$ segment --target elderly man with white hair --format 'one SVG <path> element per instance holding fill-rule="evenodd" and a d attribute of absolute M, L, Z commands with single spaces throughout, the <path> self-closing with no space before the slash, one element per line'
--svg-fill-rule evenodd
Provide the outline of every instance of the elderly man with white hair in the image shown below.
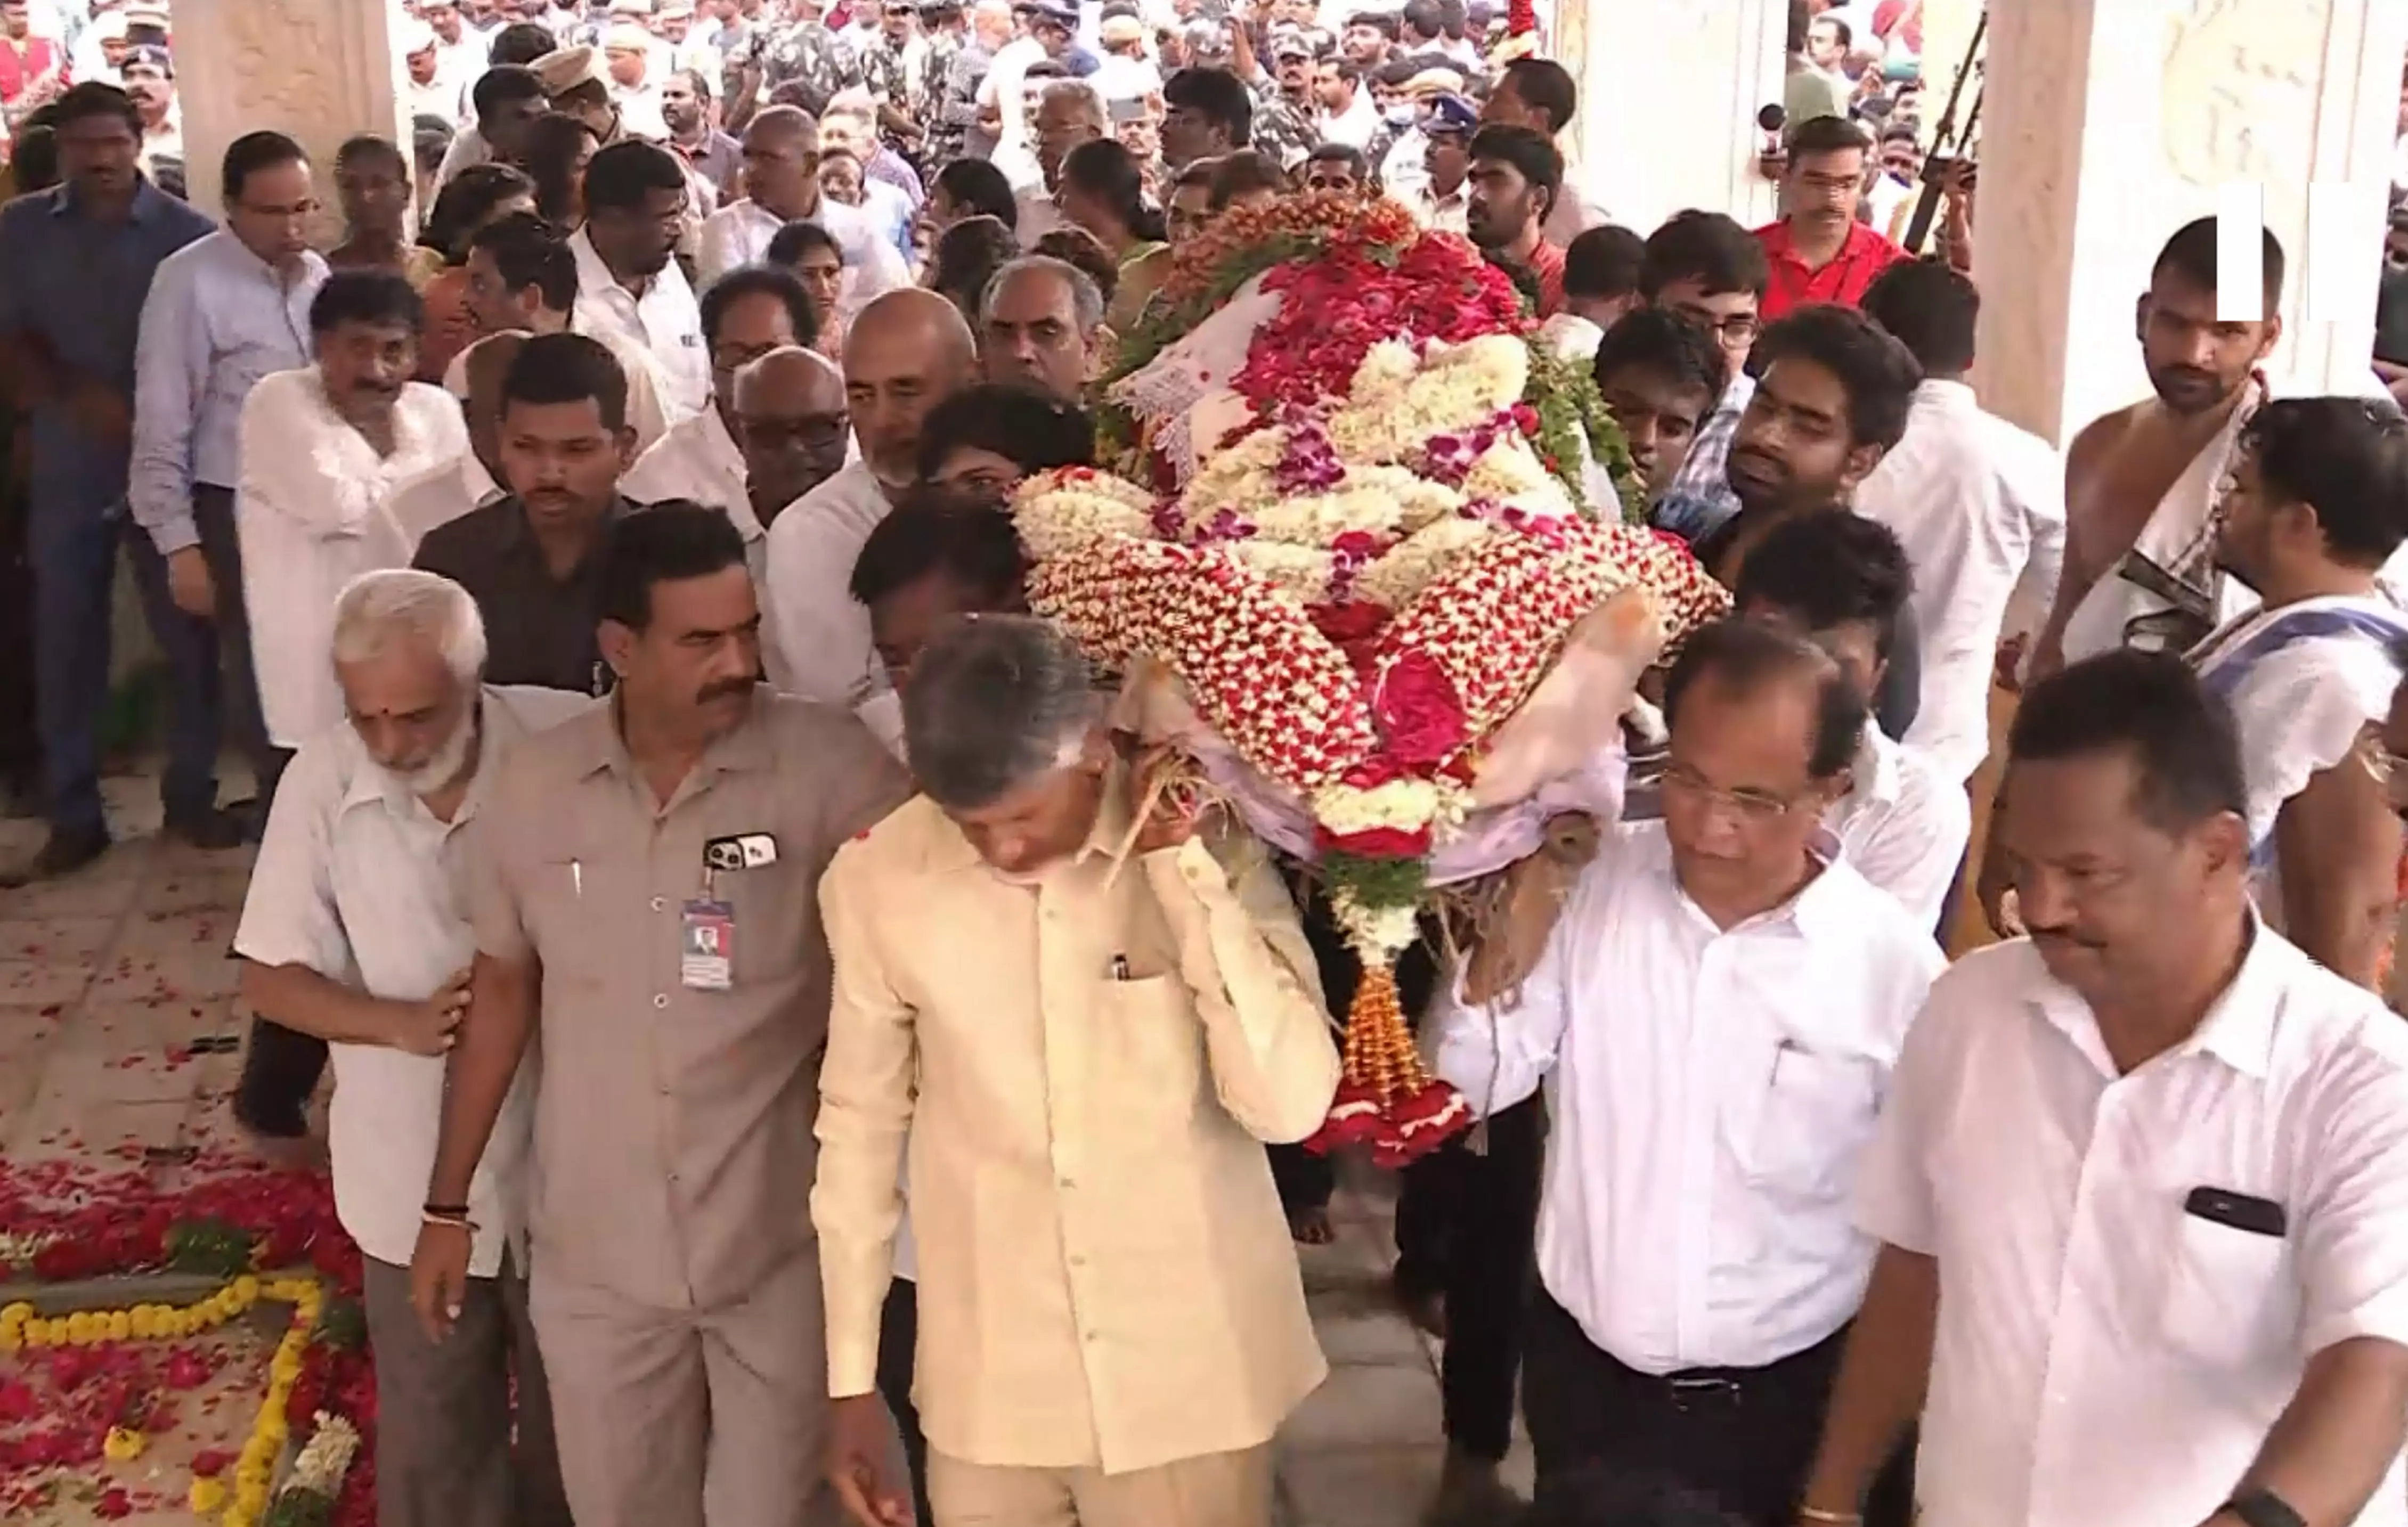
<path fill-rule="evenodd" d="M 593 702 L 566 692 L 481 685 L 486 638 L 476 603 L 461 586 L 431 573 L 398 568 L 367 573 L 342 589 L 334 608 L 331 661 L 349 720 L 305 742 L 285 775 L 270 813 L 236 940 L 242 998 L 264 1017 L 329 1042 L 337 1083 L 329 1129 L 337 1216 L 364 1252 L 366 1310 L 379 1381 L 378 1519 L 386 1527 L 566 1527 L 548 1392 L 526 1309 L 525 1201 L 533 1078 L 523 1074 L 464 1203 L 427 1204 L 450 1049 L 466 1007 L 474 938 L 453 892 L 452 866 L 502 755 Z M 471 1282 L 459 1320 L 440 1346 L 428 1341 L 411 1309 L 408 1266 L 423 1219 L 474 1225 Z"/>

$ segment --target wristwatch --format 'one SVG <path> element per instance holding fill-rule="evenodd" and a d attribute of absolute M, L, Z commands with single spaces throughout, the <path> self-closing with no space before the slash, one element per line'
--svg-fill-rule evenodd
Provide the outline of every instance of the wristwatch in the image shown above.
<path fill-rule="evenodd" d="M 2293 1506 L 2272 1491 L 2261 1489 L 2252 1489 L 2236 1495 L 2221 1506 L 2219 1514 L 2229 1514 L 2250 1527 L 2307 1527 L 2305 1520 Z"/>

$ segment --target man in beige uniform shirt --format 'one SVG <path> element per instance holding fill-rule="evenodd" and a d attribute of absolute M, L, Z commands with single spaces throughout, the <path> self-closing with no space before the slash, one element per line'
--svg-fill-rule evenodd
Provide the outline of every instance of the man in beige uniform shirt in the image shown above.
<path fill-rule="evenodd" d="M 420 1317 L 439 1334 L 459 1306 L 470 1241 L 460 1206 L 527 1043 L 540 1032 L 530 1264 L 532 1314 L 553 1395 L 564 1478 L 579 1527 L 801 1527 L 833 1520 L 819 1467 L 825 1404 L 819 1269 L 804 1203 L 815 1170 L 811 1119 L 828 1006 L 828 959 L 814 892 L 835 848 L 886 815 L 908 792 L 903 772 L 855 719 L 757 686 L 759 621 L 740 535 L 723 513 L 682 500 L 629 513 L 618 525 L 600 580 L 600 649 L 618 678 L 615 698 L 512 752 L 473 832 L 468 905 L 479 948 L 412 1274 Z"/>
<path fill-rule="evenodd" d="M 916 1397 L 929 1447 L 928 1489 L 940 1527 L 1268 1527 L 1273 1431 L 1326 1374 L 1262 1143 L 1299 1141 L 1323 1120 L 1340 1069 L 1312 958 L 1288 897 L 1261 849 L 1241 840 L 1221 858 L 1173 812 L 1133 816 L 1144 791 L 1115 760 L 1101 696 L 1067 635 L 1027 616 L 983 616 L 953 624 L 920 651 L 904 695 L 905 745 L 924 794 L 838 853 L 821 894 L 838 980 L 822 1081 L 821 1170 L 810 1206 L 822 1242 L 833 1420 L 829 1473 L 857 1523 L 876 1527 L 904 1520 L 901 1498 L 881 1468 L 886 1428 L 873 1383 L 906 1138 L 920 1277 Z"/>

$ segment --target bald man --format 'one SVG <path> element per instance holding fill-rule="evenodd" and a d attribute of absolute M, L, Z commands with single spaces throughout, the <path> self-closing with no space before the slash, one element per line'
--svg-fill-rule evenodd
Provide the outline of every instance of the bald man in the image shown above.
<path fill-rule="evenodd" d="M 969 326 L 951 302 L 933 293 L 909 287 L 881 295 L 862 309 L 846 337 L 842 365 L 847 408 L 861 459 L 842 467 L 781 514 L 769 532 L 766 603 L 794 694 L 850 707 L 881 686 L 867 610 L 850 596 L 849 578 L 863 543 L 891 507 L 891 495 L 913 482 L 922 420 L 939 402 L 976 378 L 977 349 Z"/>
<path fill-rule="evenodd" d="M 467 453 L 431 468 L 396 489 L 390 508 L 413 556 L 419 540 L 436 528 L 505 496 L 499 450 L 502 379 L 530 335 L 523 330 L 507 330 L 487 336 L 469 346 L 455 362 L 456 393 L 461 397 L 470 447 Z"/>
<path fill-rule="evenodd" d="M 798 107 L 778 105 L 761 109 L 747 126 L 742 140 L 742 199 L 728 204 L 703 222 L 697 260 L 698 270 L 706 283 L 738 266 L 764 263 L 775 235 L 790 221 L 809 221 L 824 227 L 838 243 L 845 265 L 838 305 L 838 315 L 849 320 L 864 305 L 887 291 L 911 284 L 900 252 L 867 214 L 823 196 L 818 179 L 820 137 L 817 121 Z"/>
<path fill-rule="evenodd" d="M 734 384 L 733 413 L 737 437 L 745 462 L 751 508 L 763 526 L 771 526 L 781 512 L 837 474 L 845 465 L 850 427 L 844 378 L 836 364 L 810 349 L 790 346 L 772 350 L 738 371 Z"/>

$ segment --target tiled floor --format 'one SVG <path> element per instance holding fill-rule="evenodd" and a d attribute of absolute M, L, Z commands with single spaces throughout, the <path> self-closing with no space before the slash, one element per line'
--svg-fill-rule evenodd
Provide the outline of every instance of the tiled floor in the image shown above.
<path fill-rule="evenodd" d="M 110 780 L 111 806 L 125 842 L 92 869 L 64 882 L 0 894 L 0 1149 L 17 1165 L 57 1158 L 97 1159 L 130 1147 L 220 1146 L 231 1142 L 224 1106 L 238 1063 L 232 1054 L 192 1054 L 194 1040 L 239 1032 L 227 948 L 246 878 L 247 853 L 202 854 L 143 836 L 157 821 L 155 789 L 147 780 Z M 1382 1179 L 1354 1173 L 1333 1207 L 1337 1243 L 1302 1253 L 1308 1292 L 1334 1374 L 1282 1434 L 1280 1474 L 1283 1527 L 1411 1527 L 1437 1477 L 1440 1450 L 1435 1351 L 1385 1300 L 1389 1206 Z M 239 1446 L 249 1411 L 232 1399 L 190 1416 L 174 1444 L 121 1469 L 171 1500 L 182 1491 L 174 1471 L 194 1448 Z M 75 1527 L 93 1520 L 96 1491 L 67 1490 L 32 1523 Z M 0 821 L 0 860 L 12 860 L 39 841 L 36 824 Z M 134 1521 L 192 1521 L 186 1513 L 137 1513 Z M 1508 1472 L 1526 1484 L 1526 1460 Z"/>

